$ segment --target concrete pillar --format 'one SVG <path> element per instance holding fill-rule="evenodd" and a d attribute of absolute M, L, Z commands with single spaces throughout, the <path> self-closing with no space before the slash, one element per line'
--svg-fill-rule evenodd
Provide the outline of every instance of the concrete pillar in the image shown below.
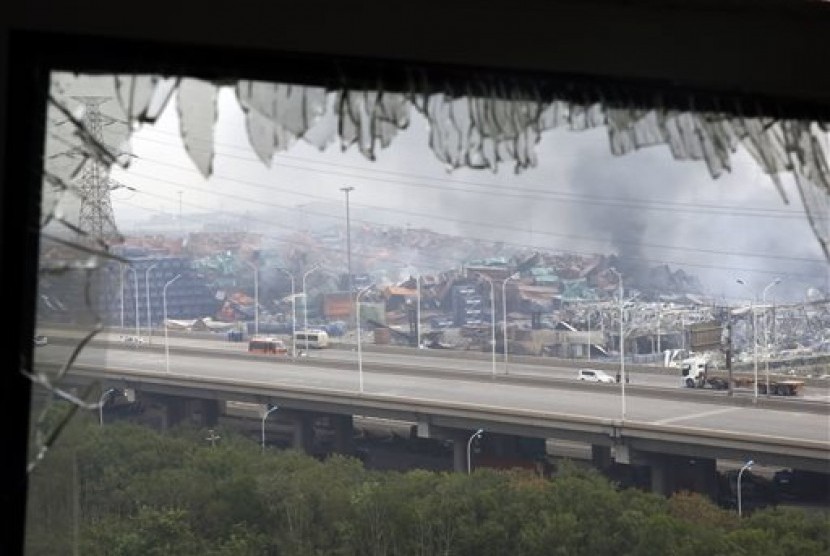
<path fill-rule="evenodd" d="M 599 470 L 603 470 L 609 467 L 612 463 L 611 446 L 593 445 L 591 447 L 591 456 L 593 465 Z"/>
<path fill-rule="evenodd" d="M 218 424 L 219 416 L 223 413 L 224 407 L 224 403 L 218 400 L 202 400 L 202 418 L 203 426 L 208 427 L 214 427 Z"/>
<path fill-rule="evenodd" d="M 299 450 L 307 454 L 311 454 L 313 450 L 314 432 L 313 426 L 314 422 L 313 414 L 305 412 L 298 412 L 291 415 L 291 420 L 293 424 L 293 429 L 292 448 Z"/>
<path fill-rule="evenodd" d="M 679 490 L 690 490 L 707 496 L 713 500 L 717 500 L 718 490 L 717 460 L 704 458 L 694 458 L 687 460 L 686 466 L 682 469 L 678 484 Z"/>
<path fill-rule="evenodd" d="M 467 447 L 466 440 L 459 437 L 453 440 L 453 468 L 455 472 L 467 473 Z"/>
<path fill-rule="evenodd" d="M 502 459 L 516 459 L 520 457 L 519 440 L 519 436 L 505 434 L 493 433 L 485 434 L 481 440 L 482 452 L 487 455 Z"/>
<path fill-rule="evenodd" d="M 645 459 L 651 471 L 651 489 L 653 493 L 669 496 L 678 491 L 690 491 L 705 495 L 713 499 L 717 497 L 718 484 L 717 479 L 716 460 L 704 458 L 691 458 L 683 456 L 650 453 Z"/>
<path fill-rule="evenodd" d="M 667 496 L 672 493 L 673 475 L 673 468 L 670 462 L 666 461 L 669 459 L 659 455 L 653 455 L 648 458 L 651 480 L 651 491 L 656 494 Z"/>
<path fill-rule="evenodd" d="M 545 439 L 508 434 L 492 433 L 485 433 L 480 441 L 481 451 L 479 458 L 483 465 L 506 469 L 517 467 L 532 469 L 535 463 L 544 461 L 547 454 Z"/>
<path fill-rule="evenodd" d="M 352 455 L 354 452 L 354 441 L 353 415 L 331 415 L 330 419 L 334 432 L 334 440 L 333 451 L 343 455 Z"/>
<path fill-rule="evenodd" d="M 186 417 L 187 413 L 187 406 L 186 399 L 175 397 L 167 397 L 162 404 L 164 408 L 162 418 L 162 430 L 167 430 L 181 424 Z"/>

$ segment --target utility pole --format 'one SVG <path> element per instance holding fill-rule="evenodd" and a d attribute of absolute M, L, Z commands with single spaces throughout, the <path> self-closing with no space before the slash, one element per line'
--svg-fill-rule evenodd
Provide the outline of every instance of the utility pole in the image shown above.
<path fill-rule="evenodd" d="M 178 227 L 180 235 L 183 235 L 182 214 L 182 190 L 178 190 L 178 198 L 179 202 L 178 213 Z"/>
<path fill-rule="evenodd" d="M 619 375 L 617 377 L 617 381 L 621 386 L 621 417 L 624 421 L 626 417 L 625 383 L 627 381 L 625 373 L 625 360 L 624 349 L 625 345 L 624 324 L 624 296 L 623 278 L 620 272 L 613 268 L 608 269 L 617 276 L 619 293 L 619 306 L 620 316 L 619 331 L 620 365 Z"/>
<path fill-rule="evenodd" d="M 728 396 L 733 397 L 733 379 L 732 356 L 733 352 L 732 335 L 732 325 L 731 312 L 727 308 L 727 318 L 725 350 L 725 361 L 728 377 Z"/>
<path fill-rule="evenodd" d="M 350 299 L 353 294 L 353 281 L 351 257 L 350 221 L 350 216 L 349 193 L 354 190 L 354 187 L 349 186 L 339 189 L 345 193 L 346 223 L 347 255 L 347 280 Z"/>

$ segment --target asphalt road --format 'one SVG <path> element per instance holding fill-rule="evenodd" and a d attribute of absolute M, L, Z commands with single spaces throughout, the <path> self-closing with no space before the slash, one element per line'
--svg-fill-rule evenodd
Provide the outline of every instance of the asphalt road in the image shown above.
<path fill-rule="evenodd" d="M 532 364 L 509 360 L 506 368 L 501 354 L 497 354 L 495 366 L 490 358 L 480 352 L 462 353 L 455 352 L 444 355 L 440 351 L 411 349 L 401 353 L 389 353 L 373 351 L 369 345 L 369 349 L 363 349 L 361 355 L 364 366 L 380 364 L 395 368 L 410 368 L 439 369 L 464 372 L 481 376 L 497 376 L 501 378 L 511 375 L 518 376 L 548 378 L 564 380 L 576 380 L 577 367 L 556 365 L 554 360 L 540 364 L 538 360 Z M 216 352 L 247 353 L 247 343 L 227 342 L 222 335 L 214 339 L 188 338 L 170 334 L 167 339 L 169 349 L 175 352 L 176 348 L 201 349 L 207 353 Z M 630 384 L 677 390 L 681 388 L 677 369 L 655 368 L 646 372 L 628 369 Z M 306 358 L 311 361 L 318 359 L 322 361 L 352 363 L 357 370 L 358 364 L 357 348 L 310 350 Z M 797 399 L 830 402 L 830 380 L 826 387 L 806 385 Z M 154 336 L 146 344 L 133 348 L 136 353 L 161 349 L 165 341 L 164 336 Z M 115 343 L 112 347 L 124 346 L 118 333 L 105 332 L 96 336 L 95 340 Z M 44 330 L 54 341 L 66 332 L 56 330 Z M 737 389 L 736 395 L 752 396 L 752 389 Z M 583 368 L 591 368 L 591 361 L 583 361 Z M 765 381 L 762 369 L 759 373 L 759 382 Z M 615 371 L 606 370 L 607 374 L 614 375 Z"/>
<path fill-rule="evenodd" d="M 553 413 L 617 419 L 621 416 L 621 397 L 618 386 L 598 385 L 594 388 L 565 389 L 553 383 L 549 386 L 482 380 L 480 374 L 467 380 L 458 378 L 447 380 L 431 375 L 381 373 L 363 372 L 364 391 L 371 394 L 412 399 L 470 403 L 481 407 L 534 410 Z M 694 399 L 685 400 L 665 399 L 631 393 L 626 396 L 626 420 L 654 424 L 670 424 L 674 426 L 809 440 L 830 443 L 827 415 L 793 409 L 773 410 L 749 406 L 715 405 Z M 357 366 L 342 365 L 337 368 L 323 365 L 325 359 L 338 356 L 335 352 L 317 351 L 309 358 L 295 362 L 260 356 L 240 357 L 221 357 L 222 350 L 245 351 L 245 345 L 221 344 L 219 348 L 198 353 L 170 350 L 170 374 L 180 378 L 198 377 L 231 379 L 249 383 L 294 385 L 323 390 L 357 391 L 359 382 Z M 126 369 L 151 374 L 165 373 L 167 361 L 164 350 L 137 348 L 120 349 L 89 345 L 81 352 L 79 363 L 105 365 L 109 369 Z M 36 362 L 61 362 L 69 355 L 71 345 L 50 344 L 36 349 Z M 405 357 L 406 365 L 413 365 L 413 359 L 426 368 L 436 368 L 451 363 L 442 359 Z M 366 353 L 367 357 L 393 366 L 402 356 Z M 453 365 L 470 365 L 482 374 L 481 361 L 453 360 Z M 546 367 L 535 372 L 565 373 L 574 377 L 574 371 Z"/>

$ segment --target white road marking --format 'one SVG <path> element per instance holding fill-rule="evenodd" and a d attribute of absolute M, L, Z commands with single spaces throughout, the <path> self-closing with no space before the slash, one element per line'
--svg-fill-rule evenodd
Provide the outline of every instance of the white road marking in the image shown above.
<path fill-rule="evenodd" d="M 654 424 L 666 424 L 689 419 L 694 419 L 702 417 L 706 417 L 726 413 L 740 409 L 739 407 L 727 407 L 700 413 L 679 416 L 655 421 Z"/>

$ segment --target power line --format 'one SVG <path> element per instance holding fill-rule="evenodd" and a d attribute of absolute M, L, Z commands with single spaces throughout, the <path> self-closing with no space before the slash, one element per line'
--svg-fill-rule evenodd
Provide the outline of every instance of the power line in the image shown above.
<path fill-rule="evenodd" d="M 523 187 L 521 192 L 506 191 L 503 185 L 457 179 L 444 179 L 379 169 L 369 169 L 328 161 L 306 159 L 278 153 L 277 156 L 306 163 L 349 169 L 372 174 L 385 174 L 427 180 L 456 185 L 468 185 L 493 191 L 483 191 L 404 180 L 354 174 L 295 165 L 272 161 L 272 165 L 293 169 L 320 173 L 345 178 L 356 178 L 406 186 L 457 192 L 478 194 L 527 200 L 554 200 L 567 203 L 588 204 L 594 207 L 601 205 L 665 212 L 690 213 L 699 215 L 701 211 L 708 211 L 707 215 L 714 213 L 724 216 L 735 217 L 801 219 L 805 214 L 779 209 L 694 203 L 663 200 L 659 201 L 618 197 L 612 197 L 556 191 L 552 191 L 549 187 L 544 189 Z M 217 155 L 253 163 L 263 164 L 258 158 L 217 152 Z M 142 136 L 136 139 L 172 146 L 176 144 Z M 219 143 L 214 144 L 242 150 L 242 147 Z M 150 131 L 172 135 L 172 133 L 161 130 L 154 129 Z"/>
<path fill-rule="evenodd" d="M 629 242 L 619 240 L 615 243 L 628 243 L 638 246 L 676 251 L 695 252 L 705 254 L 727 256 L 786 260 L 800 262 L 808 262 L 823 263 L 823 260 L 814 259 L 803 257 L 794 257 L 783 255 L 771 255 L 767 253 L 761 253 L 730 252 L 714 249 L 699 249 L 640 242 Z M 270 191 L 281 190 L 289 194 L 324 200 L 332 202 L 329 198 L 248 181 L 223 176 L 219 174 L 214 174 L 216 178 L 260 188 L 266 189 Z M 520 228 L 501 225 L 496 225 L 480 222 L 449 217 L 441 220 L 468 225 L 506 230 L 523 233 L 528 231 Z M 569 239 L 578 239 L 605 245 L 609 242 L 592 237 L 580 236 L 573 234 L 558 234 L 550 232 L 537 232 L 537 235 Z M 369 205 L 361 205 L 374 209 L 434 220 L 435 215 L 380 207 L 373 207 Z M 225 195 L 225 198 L 234 198 L 246 202 L 255 202 L 262 205 L 278 207 L 285 210 L 290 210 L 280 205 L 264 202 L 260 199 L 252 199 L 239 196 L 231 196 Z M 144 158 L 149 162 L 192 171 L 191 168 L 149 158 Z M 257 159 L 219 153 L 223 156 L 227 156 L 250 162 L 262 163 Z M 725 268 L 717 265 L 704 265 L 692 263 L 673 263 L 688 266 L 715 268 Z M 334 216 L 327 214 L 318 213 L 306 210 L 306 212 L 327 218 L 335 218 L 342 221 L 342 216 Z M 374 169 L 360 170 L 377 173 L 395 174 L 400 175 L 400 173 Z M 355 168 L 355 167 L 320 161 L 314 161 L 323 164 L 338 167 Z M 298 169 L 306 171 L 319 172 L 316 168 L 298 167 Z M 359 221 L 376 226 L 379 223 L 364 219 Z M 142 139 L 162 144 L 171 144 L 144 137 Z M 774 213 L 784 212 L 769 209 L 758 209 L 765 212 Z M 454 237 L 469 239 L 480 239 L 467 236 L 454 235 Z M 769 272 L 758 269 L 741 269 L 746 271 Z M 167 180 L 160 180 L 154 176 L 145 176 L 149 179 L 154 179 L 158 181 L 169 181 Z M 475 194 L 475 191 L 463 189 L 466 194 Z M 174 134 L 160 130 L 152 129 L 157 132 L 172 135 Z M 509 243 L 509 245 L 519 245 L 523 247 L 533 247 L 528 245 Z M 638 258 L 640 260 L 658 262 L 653 259 Z M 192 190 L 210 192 L 206 190 L 191 187 Z M 499 187 L 486 184 L 481 184 L 487 187 Z M 694 206 L 693 204 L 682 204 L 678 205 Z M 286 155 L 279 155 L 288 158 L 293 158 Z M 798 215 L 786 215 L 791 218 Z M 504 191 L 498 194 L 503 197 Z M 232 145 L 231 148 L 241 148 Z M 543 247 L 546 251 L 549 247 Z M 143 175 L 137 172 L 136 175 Z M 725 207 L 716 207 L 722 209 Z M 759 217 L 762 215 L 753 215 Z"/>
<path fill-rule="evenodd" d="M 617 238 L 614 243 L 672 251 L 691 252 L 710 255 L 757 258 L 759 259 L 814 263 L 824 263 L 822 259 L 765 253 L 739 252 L 659 244 L 648 242 L 624 240 Z M 218 179 L 273 191 L 280 191 L 297 196 L 333 202 L 330 198 L 254 182 L 216 175 Z M 448 217 L 444 217 L 441 221 L 518 233 L 528 233 L 525 229 L 519 227 Z M 535 231 L 534 235 L 560 239 L 585 241 L 607 245 L 609 241 L 586 236 L 545 231 Z M 357 206 L 369 209 L 435 220 L 435 216 L 419 212 L 362 204 Z M 192 186 L 182 186 L 179 182 L 165 179 L 132 170 L 132 175 L 205 193 L 213 193 L 209 190 Z M 224 193 L 223 198 L 234 199 L 241 202 L 290 210 L 288 207 L 258 199 Z M 338 215 L 332 215 L 304 209 L 307 214 L 334 219 L 341 221 L 345 217 Z M 380 225 L 376 221 L 354 218 L 355 221 L 372 225 Z M 187 169 L 180 166 L 150 159 L 143 159 L 155 163 Z M 477 239 L 466 236 L 454 236 L 466 239 Z"/>

